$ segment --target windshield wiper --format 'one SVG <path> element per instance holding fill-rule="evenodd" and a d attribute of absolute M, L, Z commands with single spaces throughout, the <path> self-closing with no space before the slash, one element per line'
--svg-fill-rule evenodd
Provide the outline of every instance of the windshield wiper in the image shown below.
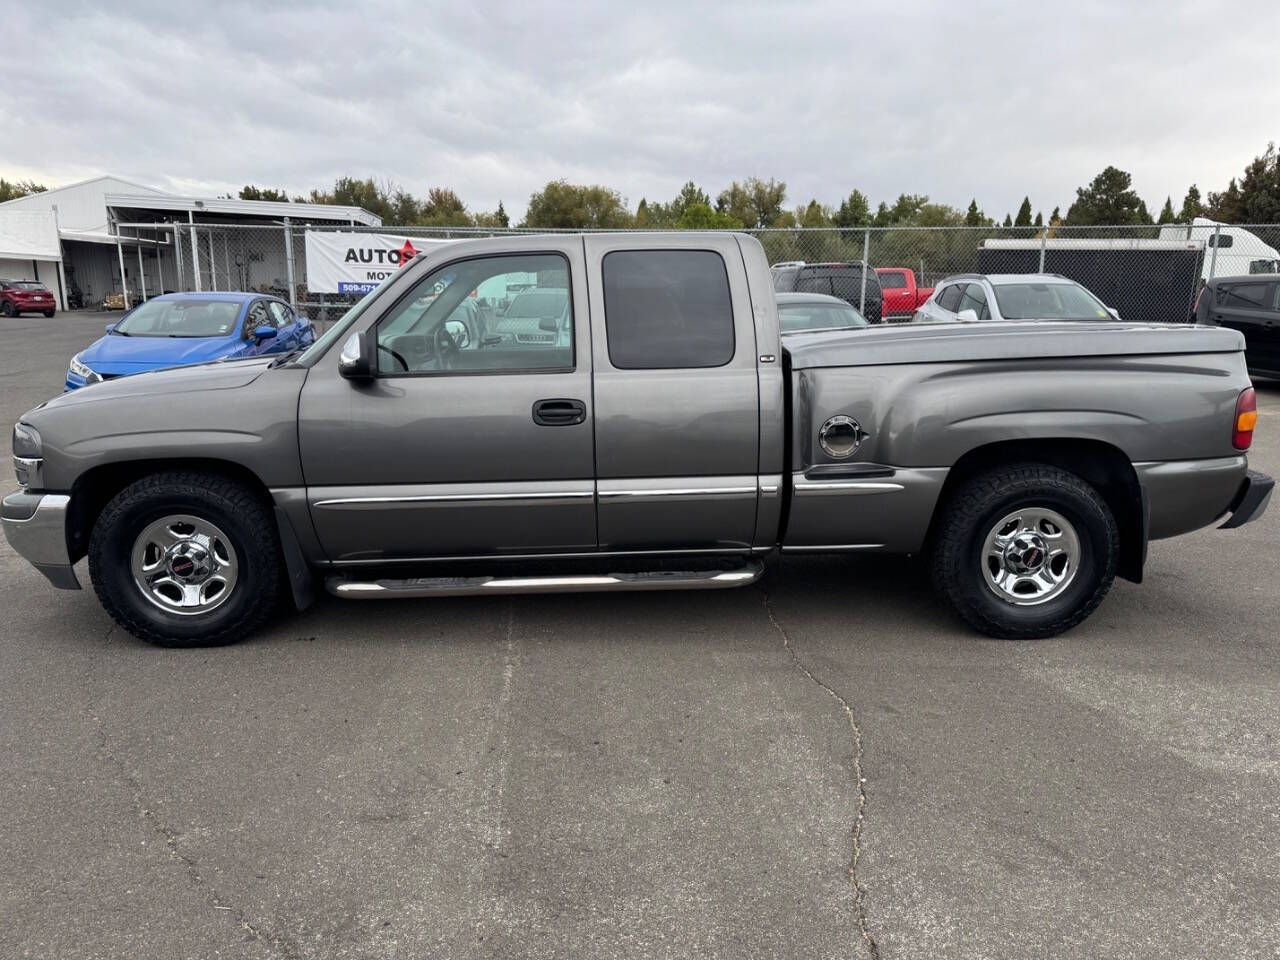
<path fill-rule="evenodd" d="M 295 349 L 279 356 L 268 364 L 268 369 L 275 368 L 291 361 L 305 350 L 301 348 L 295 348 Z"/>

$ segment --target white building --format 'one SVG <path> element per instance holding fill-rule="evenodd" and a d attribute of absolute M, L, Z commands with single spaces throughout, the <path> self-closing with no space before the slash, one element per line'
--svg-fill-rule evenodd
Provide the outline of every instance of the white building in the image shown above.
<path fill-rule="evenodd" d="M 284 245 L 275 236 L 250 250 L 241 231 L 232 241 L 231 231 L 218 231 L 218 225 L 305 223 L 378 226 L 382 220 L 364 208 L 312 203 L 287 203 L 176 195 L 108 175 L 0 203 L 0 279 L 37 279 L 54 291 L 62 310 L 68 297 L 86 307 L 100 304 L 107 295 L 126 292 L 131 302 L 162 291 L 187 289 L 198 274 L 200 289 L 234 290 L 285 286 Z M 176 248 L 174 230 L 158 227 L 172 222 L 198 226 L 184 232 L 181 249 Z M 157 224 L 152 230 L 130 224 Z"/>

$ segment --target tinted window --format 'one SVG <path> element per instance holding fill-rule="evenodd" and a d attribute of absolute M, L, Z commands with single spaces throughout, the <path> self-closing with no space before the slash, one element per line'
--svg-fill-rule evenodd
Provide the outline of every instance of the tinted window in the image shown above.
<path fill-rule="evenodd" d="M 618 369 L 690 368 L 722 366 L 732 360 L 734 349 L 733 319 L 726 267 L 718 254 L 710 251 L 650 251 L 618 251 L 607 254 L 603 261 L 603 288 L 609 360 Z"/>
<path fill-rule="evenodd" d="M 965 284 L 956 284 L 954 285 L 948 285 L 938 296 L 937 302 L 938 306 L 945 310 L 953 312 L 957 311 Z"/>
<path fill-rule="evenodd" d="M 1242 283 L 1238 284 L 1222 285 L 1218 288 L 1218 295 L 1217 302 L 1222 306 L 1246 309 L 1264 309 L 1267 302 L 1267 294 L 1269 285 L 1264 283 Z"/>
<path fill-rule="evenodd" d="M 1207 246 L 1211 248 L 1215 246 L 1220 249 L 1231 247 L 1234 239 L 1233 235 L 1227 234 L 1220 234 L 1216 236 L 1211 235 L 1208 239 Z"/>
<path fill-rule="evenodd" d="M 247 339 L 252 338 L 254 331 L 259 327 L 267 326 L 272 327 L 276 326 L 268 310 L 266 302 L 258 300 L 254 302 L 250 307 L 244 323 L 243 336 Z"/>
<path fill-rule="evenodd" d="M 573 332 L 568 261 L 558 254 L 523 255 L 486 257 L 446 264 L 421 279 L 378 325 L 376 337 L 379 373 L 385 375 L 567 370 L 573 367 Z M 524 297 L 531 308 L 506 318 Z"/>
<path fill-rule="evenodd" d="M 906 277 L 902 272 L 892 271 L 893 272 L 877 273 L 881 287 L 885 289 L 903 289 L 907 287 Z"/>

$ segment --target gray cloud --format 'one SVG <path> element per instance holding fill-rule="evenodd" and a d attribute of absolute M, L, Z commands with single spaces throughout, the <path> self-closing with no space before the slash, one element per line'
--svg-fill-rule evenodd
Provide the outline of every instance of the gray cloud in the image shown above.
<path fill-rule="evenodd" d="M 690 177 L 713 193 L 733 179 L 756 174 L 786 180 L 790 200 L 836 203 L 855 186 L 877 201 L 911 191 L 962 207 L 974 196 L 991 216 L 1014 211 L 1025 193 L 1047 214 L 1108 163 L 1127 168 L 1153 211 L 1171 193 L 1176 203 L 1192 180 L 1204 190 L 1220 188 L 1276 135 L 1273 104 L 1280 82 L 1280 59 L 1273 56 L 1280 12 L 1273 0 L 1175 3 L 880 3 L 728 4 L 688 2 L 487 4 L 229 3 L 182 7 L 161 2 L 46 6 L 2 0 L 0 8 L 9 38 L 0 97 L 0 173 L 61 183 L 106 171 L 168 188 L 222 192 L 249 182 L 303 192 L 347 173 L 391 178 L 413 192 L 450 185 L 475 209 L 522 211 L 530 192 L 556 177 L 610 184 L 629 198 L 668 199 Z"/>

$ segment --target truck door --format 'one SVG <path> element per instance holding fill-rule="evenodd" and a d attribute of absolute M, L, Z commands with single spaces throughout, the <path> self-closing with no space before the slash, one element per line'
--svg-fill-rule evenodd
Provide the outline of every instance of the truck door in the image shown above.
<path fill-rule="evenodd" d="M 742 254 L 734 237 L 671 237 L 659 247 L 622 235 L 595 234 L 584 239 L 589 275 L 595 406 L 595 448 L 599 548 L 606 551 L 690 550 L 749 550 L 755 527 L 760 428 L 756 338 Z"/>
<path fill-rule="evenodd" d="M 348 381 L 338 373 L 338 343 L 309 371 L 299 406 L 299 439 L 310 510 L 318 536 L 331 561 L 352 563 L 423 558 L 589 552 L 596 550 L 590 342 L 581 238 L 514 237 L 482 253 L 434 253 L 424 276 L 374 316 L 361 318 L 344 333 L 362 331 L 378 355 L 376 377 L 370 382 Z M 540 296 L 544 315 L 506 319 L 505 312 L 516 296 Z"/>
<path fill-rule="evenodd" d="M 1222 326 L 1238 330 L 1244 335 L 1246 343 L 1246 363 L 1250 369 L 1274 371 L 1280 369 L 1280 305 L 1277 301 L 1280 284 L 1259 278 L 1258 280 L 1221 281 L 1217 286 L 1211 311 L 1212 319 Z"/>

